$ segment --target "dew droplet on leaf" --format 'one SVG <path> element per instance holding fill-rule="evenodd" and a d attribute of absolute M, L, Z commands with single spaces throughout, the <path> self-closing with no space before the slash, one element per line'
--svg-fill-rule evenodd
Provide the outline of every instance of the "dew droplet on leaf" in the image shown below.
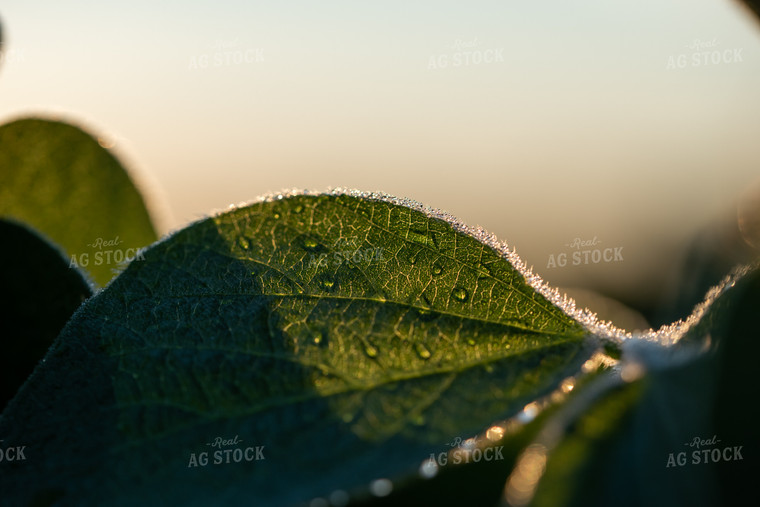
<path fill-rule="evenodd" d="M 505 429 L 500 426 L 495 425 L 487 430 L 486 435 L 487 439 L 493 442 L 499 440 L 504 437 Z"/>
<path fill-rule="evenodd" d="M 315 251 L 319 248 L 319 243 L 315 240 L 311 238 L 305 238 L 303 241 L 303 247 L 308 251 Z"/>
<path fill-rule="evenodd" d="M 465 288 L 461 287 L 455 287 L 452 291 L 452 297 L 456 300 L 460 302 L 464 302 L 468 300 L 469 294 L 468 292 Z"/>
<path fill-rule="evenodd" d="M 380 479 L 376 479 L 370 483 L 370 492 L 375 496 L 380 497 L 384 497 L 388 495 L 392 492 L 393 488 L 392 482 L 387 479 L 384 478 Z"/>
<path fill-rule="evenodd" d="M 374 346 L 370 344 L 366 344 L 364 348 L 365 353 L 368 357 L 372 358 L 376 358 L 378 354 L 378 349 Z"/>
<path fill-rule="evenodd" d="M 415 350 L 418 356 L 422 359 L 428 359 L 431 357 L 431 353 L 429 349 L 422 343 L 416 343 L 415 346 Z"/>
<path fill-rule="evenodd" d="M 429 459 L 424 461 L 421 466 L 419 472 L 420 476 L 427 479 L 434 477 L 438 472 L 438 465 L 434 459 Z"/>

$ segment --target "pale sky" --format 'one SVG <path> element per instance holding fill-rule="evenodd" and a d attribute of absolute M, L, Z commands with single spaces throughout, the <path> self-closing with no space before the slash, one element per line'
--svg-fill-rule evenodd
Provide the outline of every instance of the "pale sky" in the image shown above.
<path fill-rule="evenodd" d="M 213 210 L 285 188 L 325 189 L 334 186 L 385 191 L 449 211 L 470 225 L 481 225 L 518 249 L 518 253 L 551 283 L 651 292 L 677 259 L 679 245 L 712 217 L 731 210 L 732 201 L 760 172 L 760 93 L 760 26 L 735 3 L 725 0 L 409 2 L 340 2 L 144 1 L 116 2 L 4 0 L 0 10 L 7 45 L 0 71 L 0 123 L 27 114 L 60 115 L 116 142 L 114 150 L 154 194 L 166 230 L 179 228 Z M 597 238 L 609 247 L 624 247 L 625 261 L 615 264 L 546 269 L 547 259 L 575 238 Z"/>

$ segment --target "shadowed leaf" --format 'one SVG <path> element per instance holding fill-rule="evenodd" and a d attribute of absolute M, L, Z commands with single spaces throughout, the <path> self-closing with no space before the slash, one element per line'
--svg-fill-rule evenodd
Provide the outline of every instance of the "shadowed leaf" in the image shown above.
<path fill-rule="evenodd" d="M 16 392 L 42 358 L 50 345 L 73 313 L 91 293 L 86 281 L 76 269 L 68 267 L 68 262 L 59 251 L 32 231 L 19 224 L 0 219 L 0 323 L 3 351 L 0 355 L 0 411 Z"/>
<path fill-rule="evenodd" d="M 596 346 L 581 326 L 534 291 L 505 258 L 488 246 L 445 221 L 398 203 L 339 194 L 291 197 L 262 202 L 199 222 L 148 249 L 143 262 L 134 262 L 101 293 L 87 301 L 63 331 L 40 368 L 0 418 L 0 433 L 9 441 L 27 444 L 27 463 L 0 475 L 0 487 L 10 499 L 24 501 L 52 491 L 61 493 L 64 504 L 86 501 L 130 504 L 146 497 L 168 503 L 248 503 L 279 505 L 306 501 L 342 489 L 359 498 L 376 478 L 399 480 L 416 476 L 421 463 L 450 440 L 484 431 L 490 422 L 514 416 L 527 403 L 555 389 L 559 381 L 585 361 Z M 215 464 L 213 452 L 262 446 L 265 459 Z M 220 449 L 210 446 L 218 438 L 233 441 Z M 204 452 L 209 452 L 207 466 L 193 463 Z"/>
<path fill-rule="evenodd" d="M 611 383 L 609 388 L 574 409 L 578 416 L 567 421 L 561 442 L 547 454 L 546 471 L 531 505 L 623 506 L 718 505 L 741 505 L 754 494 L 753 484 L 755 469 L 750 458 L 758 455 L 760 444 L 756 429 L 757 413 L 750 401 L 760 397 L 755 364 L 760 348 L 757 330 L 757 310 L 760 306 L 760 272 L 755 271 L 730 286 L 716 300 L 702 319 L 675 348 L 667 350 L 641 343 L 633 344 L 624 352 L 623 377 L 627 367 L 640 368 L 648 373 L 631 384 Z"/>

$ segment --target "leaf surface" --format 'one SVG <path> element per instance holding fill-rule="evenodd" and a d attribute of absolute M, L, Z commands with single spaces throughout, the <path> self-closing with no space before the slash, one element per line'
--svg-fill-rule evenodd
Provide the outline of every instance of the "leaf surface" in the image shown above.
<path fill-rule="evenodd" d="M 580 325 L 534 290 L 502 255 L 452 223 L 398 201 L 338 193 L 331 195 L 301 195 L 261 202 L 199 222 L 148 249 L 144 261 L 134 262 L 102 292 L 85 303 L 59 337 L 47 358 L 0 419 L 0 434 L 28 445 L 27 463 L 0 477 L 0 485 L 12 498 L 29 499 L 31 494 L 60 498 L 64 503 L 95 502 L 127 503 L 148 498 L 173 503 L 231 502 L 280 505 L 308 501 L 339 489 L 360 495 L 378 477 L 394 480 L 416 474 L 422 461 L 448 441 L 485 430 L 491 422 L 513 416 L 527 403 L 548 392 L 589 357 L 596 345 Z M 213 464 L 214 452 L 252 447 L 264 446 L 262 460 Z M 207 466 L 191 466 L 201 452 L 209 452 Z M 217 438 L 237 443 L 212 447 Z"/>
<path fill-rule="evenodd" d="M 112 277 L 123 261 L 137 257 L 137 249 L 151 244 L 157 237 L 141 195 L 119 161 L 89 134 L 74 126 L 60 122 L 40 119 L 22 119 L 0 126 L 0 217 L 13 219 L 28 224 L 48 237 L 65 251 L 71 265 L 82 269 L 89 273 L 98 285 L 105 285 Z"/>
<path fill-rule="evenodd" d="M 574 408 L 577 415 L 563 424 L 564 433 L 556 448 L 547 450 L 546 472 L 530 505 L 627 506 L 647 505 L 662 506 L 681 504 L 700 506 L 742 504 L 754 494 L 752 458 L 760 453 L 760 441 L 756 429 L 757 412 L 751 401 L 760 397 L 755 364 L 760 348 L 757 327 L 757 311 L 760 306 L 760 273 L 756 270 L 715 291 L 715 298 L 699 320 L 676 346 L 666 349 L 646 343 L 631 343 L 624 346 L 622 378 L 633 369 L 644 375 L 628 384 L 619 381 Z"/>

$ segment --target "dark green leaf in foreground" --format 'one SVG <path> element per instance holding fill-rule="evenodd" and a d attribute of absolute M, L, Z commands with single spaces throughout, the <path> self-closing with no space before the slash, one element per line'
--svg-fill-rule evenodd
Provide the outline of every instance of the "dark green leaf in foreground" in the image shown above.
<path fill-rule="evenodd" d="M 466 438 L 518 412 L 528 402 L 550 391 L 591 354 L 591 346 L 581 326 L 535 292 L 499 253 L 443 221 L 406 206 L 352 195 L 295 196 L 256 204 L 201 221 L 150 248 L 141 262 L 134 262 L 101 293 L 87 301 L 63 331 L 50 354 L 0 418 L 0 433 L 7 442 L 27 445 L 27 461 L 2 470 L 0 487 L 9 499 L 60 498 L 66 503 L 92 502 L 131 503 L 147 498 L 163 503 L 231 503 L 283 505 L 328 495 L 336 489 L 364 492 L 373 479 L 410 477 L 430 454 L 457 436 Z M 236 439 L 224 449 L 264 446 L 262 460 L 213 464 L 213 441 Z M 211 452 L 207 466 L 191 466 L 202 452 Z"/>
<path fill-rule="evenodd" d="M 69 267 L 69 263 L 55 247 L 21 224 L 0 220 L 0 323 L 0 331 L 2 351 L 0 355 L 0 411 L 30 374 L 73 313 L 91 293 L 86 281 L 76 269 Z"/>
<path fill-rule="evenodd" d="M 97 284 L 105 285 L 123 261 L 138 257 L 137 249 L 151 244 L 157 237 L 141 195 L 118 160 L 87 133 L 74 126 L 58 122 L 39 119 L 22 119 L 0 126 L 0 217 L 13 219 L 28 224 L 45 235 L 65 250 L 71 265 L 79 267 L 89 273 Z"/>

